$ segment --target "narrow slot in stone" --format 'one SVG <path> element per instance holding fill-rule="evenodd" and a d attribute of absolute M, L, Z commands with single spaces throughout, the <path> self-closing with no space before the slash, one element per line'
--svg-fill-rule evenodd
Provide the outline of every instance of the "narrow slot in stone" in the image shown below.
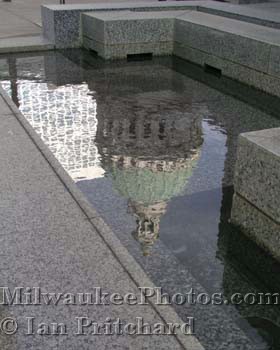
<path fill-rule="evenodd" d="M 98 52 L 96 50 L 92 49 L 89 50 L 92 55 L 94 56 L 98 56 Z"/>
<path fill-rule="evenodd" d="M 127 61 L 137 61 L 152 60 L 153 56 L 153 54 L 151 53 L 142 53 L 138 54 L 127 54 Z"/>
<path fill-rule="evenodd" d="M 204 71 L 207 73 L 214 75 L 218 77 L 221 77 L 222 75 L 222 70 L 207 64 L 204 64 Z"/>

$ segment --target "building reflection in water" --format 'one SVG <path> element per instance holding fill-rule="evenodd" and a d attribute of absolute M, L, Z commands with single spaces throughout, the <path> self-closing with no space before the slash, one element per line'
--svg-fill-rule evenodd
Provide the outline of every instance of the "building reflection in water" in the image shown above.
<path fill-rule="evenodd" d="M 120 95 L 109 95 L 99 100 L 97 95 L 93 97 L 87 84 L 66 85 L 57 87 L 53 84 L 26 80 L 16 80 L 18 107 L 65 169 L 75 181 L 89 180 L 104 176 L 104 170 L 112 178 L 115 189 L 124 197 L 128 199 L 128 210 L 136 219 L 137 227 L 132 236 L 140 243 L 143 255 L 149 255 L 151 248 L 159 235 L 160 221 L 166 210 L 167 204 L 171 198 L 182 194 L 200 155 L 200 147 L 203 141 L 201 125 L 205 107 L 192 102 L 190 97 L 173 91 L 163 90 L 130 94 L 126 92 Z M 12 95 L 12 88 L 9 81 L 2 81 L 3 87 Z"/>
<path fill-rule="evenodd" d="M 87 83 L 83 83 L 74 85 L 56 86 L 50 83 L 46 83 L 26 80 L 18 80 L 16 83 L 16 100 L 15 100 L 13 87 L 9 81 L 2 81 L 2 85 L 13 98 L 14 101 L 18 101 L 20 110 L 41 138 L 48 146 L 59 162 L 74 180 L 85 179 L 93 179 L 104 175 L 104 171 L 99 165 L 99 160 L 97 148 L 95 144 L 95 139 L 97 123 L 96 116 L 96 101 L 90 94 Z"/>
<path fill-rule="evenodd" d="M 117 94 L 109 89 L 104 96 L 92 93 L 87 83 L 69 84 L 58 86 L 48 82 L 36 81 L 36 77 L 18 79 L 17 70 L 9 71 L 16 88 L 15 90 L 8 80 L 2 82 L 4 87 L 13 97 L 23 114 L 50 149 L 64 168 L 75 181 L 89 180 L 104 176 L 104 170 L 112 177 L 114 186 L 121 195 L 128 199 L 128 210 L 136 217 L 137 228 L 133 234 L 134 238 L 139 241 L 144 255 L 149 255 L 150 249 L 159 235 L 160 220 L 166 210 L 167 204 L 170 199 L 182 193 L 200 155 L 200 147 L 203 141 L 201 124 L 203 115 L 201 104 L 197 105 L 191 99 L 192 92 L 187 95 L 152 85 L 151 92 L 144 88 L 141 92 L 133 93 L 125 89 Z M 148 82 L 147 87 L 151 82 L 146 74 L 143 81 Z"/>
<path fill-rule="evenodd" d="M 180 195 L 183 191 L 199 158 L 201 146 L 203 142 L 201 122 L 202 118 L 201 107 L 184 102 L 184 96 L 170 91 L 140 93 L 110 102 L 106 99 L 106 104 L 98 105 L 97 117 L 98 121 L 96 140 L 101 159 L 102 166 L 112 177 L 115 189 L 123 196 L 128 199 L 128 209 L 136 218 L 137 227 L 133 234 L 134 238 L 140 243 L 144 255 L 149 255 L 152 247 L 159 235 L 160 220 L 166 210 L 167 204 L 172 197 Z"/>
<path fill-rule="evenodd" d="M 9 79 L 2 83 L 26 117 L 60 161 L 63 166 L 75 180 L 90 180 L 88 185 L 95 189 L 103 179 L 95 179 L 104 176 L 103 166 L 118 192 L 128 200 L 128 208 L 137 220 L 137 228 L 133 234 L 140 243 L 144 254 L 148 254 L 159 233 L 160 220 L 166 211 L 168 200 L 183 193 L 199 158 L 202 142 L 201 119 L 209 114 L 215 116 L 214 125 L 224 125 L 227 133 L 227 155 L 225 161 L 223 185 L 231 185 L 233 163 L 238 133 L 256 128 L 277 127 L 278 123 L 264 114 L 225 95 L 199 85 L 195 89 L 192 81 L 179 78 L 166 69 L 146 66 L 137 70 L 137 66 L 94 69 L 85 71 L 86 78 L 73 83 L 74 64 L 66 63 L 61 54 L 53 53 L 46 57 L 52 63 L 46 66 L 51 71 L 55 63 L 60 62 L 56 71 L 61 73 L 57 80 L 47 79 L 36 82 L 37 73 L 28 78 L 20 67 L 31 61 L 9 61 Z M 232 197 L 232 188 L 224 186 L 218 240 L 218 251 L 216 244 L 216 229 L 212 232 L 200 202 L 195 209 L 198 213 L 195 222 L 200 220 L 199 208 L 205 220 L 203 230 L 199 231 L 193 222 L 186 228 L 186 222 L 193 215 L 188 205 L 179 210 L 187 202 L 180 202 L 173 210 L 178 212 L 177 220 L 182 213 L 188 212 L 176 227 L 165 226 L 166 233 L 182 246 L 185 240 L 188 250 L 183 252 L 187 258 L 192 250 L 196 258 L 191 261 L 180 260 L 176 251 L 176 270 L 170 262 L 174 256 L 170 254 L 171 243 L 167 243 L 168 250 L 164 250 L 164 222 L 161 226 L 163 244 L 158 246 L 144 268 L 156 285 L 163 285 L 167 292 L 176 286 L 176 292 L 184 292 L 188 283 L 202 288 L 205 283 L 208 288 L 219 286 L 227 299 L 234 293 L 269 293 L 280 290 L 280 265 L 261 251 L 256 245 L 234 229 L 228 222 Z M 221 317 L 220 307 L 215 309 L 197 305 L 193 309 L 195 318 L 199 319 L 198 334 L 207 346 L 215 349 L 222 343 L 240 339 L 244 333 L 254 340 L 254 346 L 245 349 L 279 349 L 279 305 L 248 305 L 243 303 L 234 307 L 224 306 L 226 313 Z M 199 193 L 203 201 L 210 193 L 199 185 Z M 122 242 L 126 242 L 127 233 L 123 225 L 121 234 L 116 231 Z M 193 102 L 203 100 L 204 96 L 208 97 L 207 108 Z M 210 161 L 204 169 L 213 163 L 217 174 L 217 162 L 211 153 Z M 189 309 L 179 306 L 178 313 L 183 317 Z M 132 248 L 135 258 L 142 263 L 147 260 L 136 253 Z M 220 196 L 215 199 L 211 198 L 211 208 L 216 201 L 220 209 Z M 205 159 L 201 159 L 199 172 L 203 173 Z M 102 209 L 112 200 L 109 196 L 104 202 Z M 209 327 L 214 327 L 219 332 L 209 332 Z M 206 130 L 204 145 L 208 147 Z M 212 218 L 216 218 L 216 211 L 210 213 Z M 191 279 L 188 269 L 196 277 Z M 240 327 L 240 331 L 236 331 L 235 323 Z M 201 273 L 196 275 L 197 265 Z M 71 74 L 65 74 L 65 67 Z M 220 78 L 216 86 L 221 86 Z M 181 63 L 175 67 L 184 67 Z M 171 204 L 167 211 L 172 211 Z M 180 226 L 187 229 L 180 231 Z M 208 275 L 211 281 L 208 286 Z M 63 83 L 56 83 L 62 79 Z"/>

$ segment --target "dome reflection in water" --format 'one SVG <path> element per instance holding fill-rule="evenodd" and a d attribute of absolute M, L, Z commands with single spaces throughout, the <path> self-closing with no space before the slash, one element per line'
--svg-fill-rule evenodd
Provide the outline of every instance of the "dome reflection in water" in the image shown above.
<path fill-rule="evenodd" d="M 140 243 L 143 255 L 149 255 L 152 246 L 159 235 L 160 220 L 166 209 L 167 203 L 172 197 L 179 196 L 186 186 L 200 155 L 200 148 L 203 142 L 202 129 L 202 115 L 199 106 L 191 105 L 183 101 L 183 96 L 170 91 L 165 94 L 159 93 L 141 93 L 122 100 L 118 99 L 117 108 L 111 107 L 109 111 L 100 109 L 97 114 L 98 122 L 96 139 L 101 159 L 102 167 L 112 175 L 114 188 L 123 196 L 128 199 L 128 209 L 136 217 L 137 229 L 132 233 L 135 239 Z M 107 100 L 107 106 L 116 106 L 114 102 L 110 104 Z"/>

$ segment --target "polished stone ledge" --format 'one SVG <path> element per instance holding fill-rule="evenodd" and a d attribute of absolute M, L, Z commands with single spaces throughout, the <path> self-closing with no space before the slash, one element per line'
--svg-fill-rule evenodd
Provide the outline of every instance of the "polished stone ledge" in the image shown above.
<path fill-rule="evenodd" d="M 267 215 L 280 224 L 280 128 L 275 128 L 242 134 L 240 135 L 239 142 L 234 184 L 235 191 Z"/>
<path fill-rule="evenodd" d="M 280 128 L 276 128 L 246 133 L 240 135 L 238 148 L 234 182 L 235 194 L 231 216 L 232 223 L 239 226 L 252 238 L 260 245 L 271 253 L 280 260 Z"/>

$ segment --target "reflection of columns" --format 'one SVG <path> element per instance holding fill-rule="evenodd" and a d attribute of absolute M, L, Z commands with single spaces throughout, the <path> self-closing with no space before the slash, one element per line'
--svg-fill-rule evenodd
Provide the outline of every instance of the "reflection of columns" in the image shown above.
<path fill-rule="evenodd" d="M 106 106 L 102 106 L 98 103 L 98 116 L 97 143 L 103 148 L 107 150 L 112 149 L 113 154 L 118 155 L 136 156 L 140 158 L 144 157 L 158 159 L 166 157 L 173 159 L 185 157 L 192 153 L 192 149 L 196 149 L 197 145 L 199 146 L 203 143 L 201 125 L 201 117 L 195 107 L 193 110 L 186 106 L 182 105 L 179 110 L 175 107 L 173 112 L 167 111 L 162 107 L 154 113 L 145 110 L 145 106 L 140 106 L 136 101 L 122 100 L 118 100 L 106 101 L 106 105 L 112 107 L 107 110 Z M 135 108 L 129 106 L 134 102 Z M 158 101 L 159 104 L 164 102 Z"/>
<path fill-rule="evenodd" d="M 16 105 L 18 108 L 19 106 L 18 90 L 17 83 L 17 73 L 16 58 L 12 57 L 9 57 L 7 60 L 8 65 L 9 73 L 11 84 L 11 90 L 12 96 L 11 96 L 13 101 Z"/>

